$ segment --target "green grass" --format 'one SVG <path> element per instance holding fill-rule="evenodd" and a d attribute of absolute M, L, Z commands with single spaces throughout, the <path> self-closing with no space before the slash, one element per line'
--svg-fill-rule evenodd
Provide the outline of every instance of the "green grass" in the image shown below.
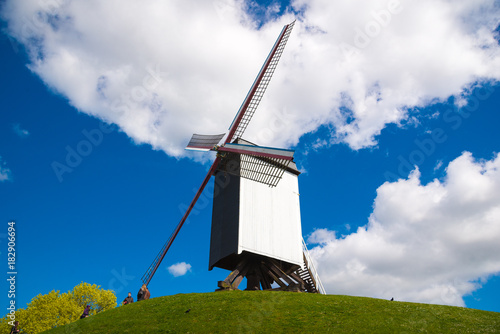
<path fill-rule="evenodd" d="M 49 334 L 68 333 L 77 334 L 110 333 L 329 333 L 500 333 L 500 313 L 456 307 L 389 301 L 370 298 L 286 292 L 256 291 L 228 291 L 222 292 L 191 294 L 183 294 L 155 298 L 120 307 L 43 333 Z"/>

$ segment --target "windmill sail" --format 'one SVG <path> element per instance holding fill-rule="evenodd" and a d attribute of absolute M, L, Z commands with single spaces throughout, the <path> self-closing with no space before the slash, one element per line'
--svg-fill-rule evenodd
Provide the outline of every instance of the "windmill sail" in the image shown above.
<path fill-rule="evenodd" d="M 193 134 L 192 138 L 191 139 L 186 148 L 186 149 L 191 150 L 207 151 L 211 150 L 214 146 L 218 144 L 225 134 L 213 135 L 207 135 Z"/>
<path fill-rule="evenodd" d="M 233 142 L 237 138 L 241 138 L 241 137 L 245 130 L 261 100 L 275 70 L 288 39 L 295 23 L 295 21 L 285 26 L 262 67 L 246 97 L 234 119 L 229 129 L 229 133 L 225 143 Z"/>

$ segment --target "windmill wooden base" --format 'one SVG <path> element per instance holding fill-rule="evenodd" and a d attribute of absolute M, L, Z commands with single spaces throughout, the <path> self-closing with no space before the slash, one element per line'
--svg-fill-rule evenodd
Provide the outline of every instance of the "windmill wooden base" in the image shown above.
<path fill-rule="evenodd" d="M 245 254 L 232 272 L 227 276 L 225 280 L 217 282 L 219 288 L 215 291 L 228 290 L 236 290 L 243 279 L 247 277 L 247 288 L 244 290 L 272 290 L 302 292 L 317 292 L 314 282 L 308 270 L 305 270 L 297 265 L 292 267 L 285 271 L 278 260 L 252 254 Z M 272 283 L 277 283 L 278 287 L 273 288 Z"/>

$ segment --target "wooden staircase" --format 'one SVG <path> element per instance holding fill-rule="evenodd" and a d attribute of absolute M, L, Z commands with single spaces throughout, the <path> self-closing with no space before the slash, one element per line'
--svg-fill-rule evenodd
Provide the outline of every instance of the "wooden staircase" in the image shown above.
<path fill-rule="evenodd" d="M 317 273 L 314 263 L 310 255 L 304 240 L 302 240 L 303 244 L 303 252 L 304 264 L 298 269 L 295 272 L 300 278 L 304 283 L 304 288 L 305 292 L 326 294 L 326 292 Z"/>
<path fill-rule="evenodd" d="M 310 272 L 307 266 L 305 256 L 304 258 L 304 265 L 296 271 L 297 275 L 301 278 L 304 283 L 304 286 L 305 292 L 316 293 L 318 293 L 318 289 L 316 288 L 316 284 L 314 278 L 312 277 Z"/>

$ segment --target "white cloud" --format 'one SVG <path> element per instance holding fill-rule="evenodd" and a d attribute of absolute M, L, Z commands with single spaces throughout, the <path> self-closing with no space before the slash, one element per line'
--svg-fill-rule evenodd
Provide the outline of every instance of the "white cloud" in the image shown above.
<path fill-rule="evenodd" d="M 421 184 L 419 169 L 413 171 L 408 179 L 391 183 L 387 182 L 378 188 L 374 206 L 368 225 L 341 239 L 336 239 L 333 231 L 321 231 L 322 235 L 330 234 L 329 240 L 318 240 L 321 244 L 311 250 L 311 254 L 316 260 L 321 279 L 329 293 L 369 296 L 409 301 L 464 306 L 463 297 L 477 289 L 490 275 L 500 274 L 500 242 L 500 155 L 489 161 L 475 161 L 469 152 L 465 152 L 446 167 L 447 175 L 443 182 L 436 180 L 425 185 Z"/>
<path fill-rule="evenodd" d="M 14 123 L 12 128 L 15 134 L 19 136 L 20 137 L 26 137 L 30 135 L 29 131 L 21 128 L 20 124 L 16 123 Z"/>
<path fill-rule="evenodd" d="M 330 241 L 335 239 L 335 232 L 333 231 L 329 231 L 328 229 L 322 228 L 324 229 L 318 229 L 314 230 L 312 234 L 307 238 L 307 242 L 309 243 L 318 244 L 324 244 Z"/>
<path fill-rule="evenodd" d="M 166 2 L 155 0 L 138 1 L 126 0 L 57 0 L 46 2 L 35 0 L 6 0 L 3 13 L 11 34 L 27 47 L 31 61 L 30 68 L 54 90 L 65 96 L 79 110 L 116 124 L 138 143 L 147 143 L 174 156 L 185 155 L 183 148 L 192 133 L 220 133 L 226 130 L 282 26 L 294 19 L 290 11 L 257 29 L 258 24 L 245 12 L 245 2 L 236 0 Z M 388 123 L 399 123 L 418 115 L 416 111 L 408 112 L 407 108 L 426 106 L 454 95 L 461 96 L 473 83 L 500 79 L 500 48 L 493 33 L 500 16 L 500 10 L 493 0 L 436 0 L 404 1 L 358 0 L 348 2 L 323 0 L 296 0 L 291 3 L 300 15 L 278 68 L 261 105 L 245 135 L 249 140 L 263 145 L 286 146 L 297 142 L 301 135 L 326 124 L 332 129 L 330 142 L 344 141 L 355 149 L 376 144 L 376 137 Z M 264 16 L 271 19 L 278 8 L 274 8 Z"/>
<path fill-rule="evenodd" d="M 175 277 L 183 276 L 184 275 L 189 271 L 191 271 L 191 265 L 184 262 L 179 262 L 181 263 L 177 263 L 170 266 L 168 268 L 169 273 L 173 275 Z"/>
<path fill-rule="evenodd" d="M 7 167 L 5 162 L 2 162 L 2 158 L 0 155 L 0 182 L 9 181 L 13 180 L 12 179 L 12 175 L 11 170 Z"/>
<path fill-rule="evenodd" d="M 438 160 L 433 170 L 435 171 L 439 170 L 442 166 L 443 165 L 443 161 L 442 160 Z"/>

